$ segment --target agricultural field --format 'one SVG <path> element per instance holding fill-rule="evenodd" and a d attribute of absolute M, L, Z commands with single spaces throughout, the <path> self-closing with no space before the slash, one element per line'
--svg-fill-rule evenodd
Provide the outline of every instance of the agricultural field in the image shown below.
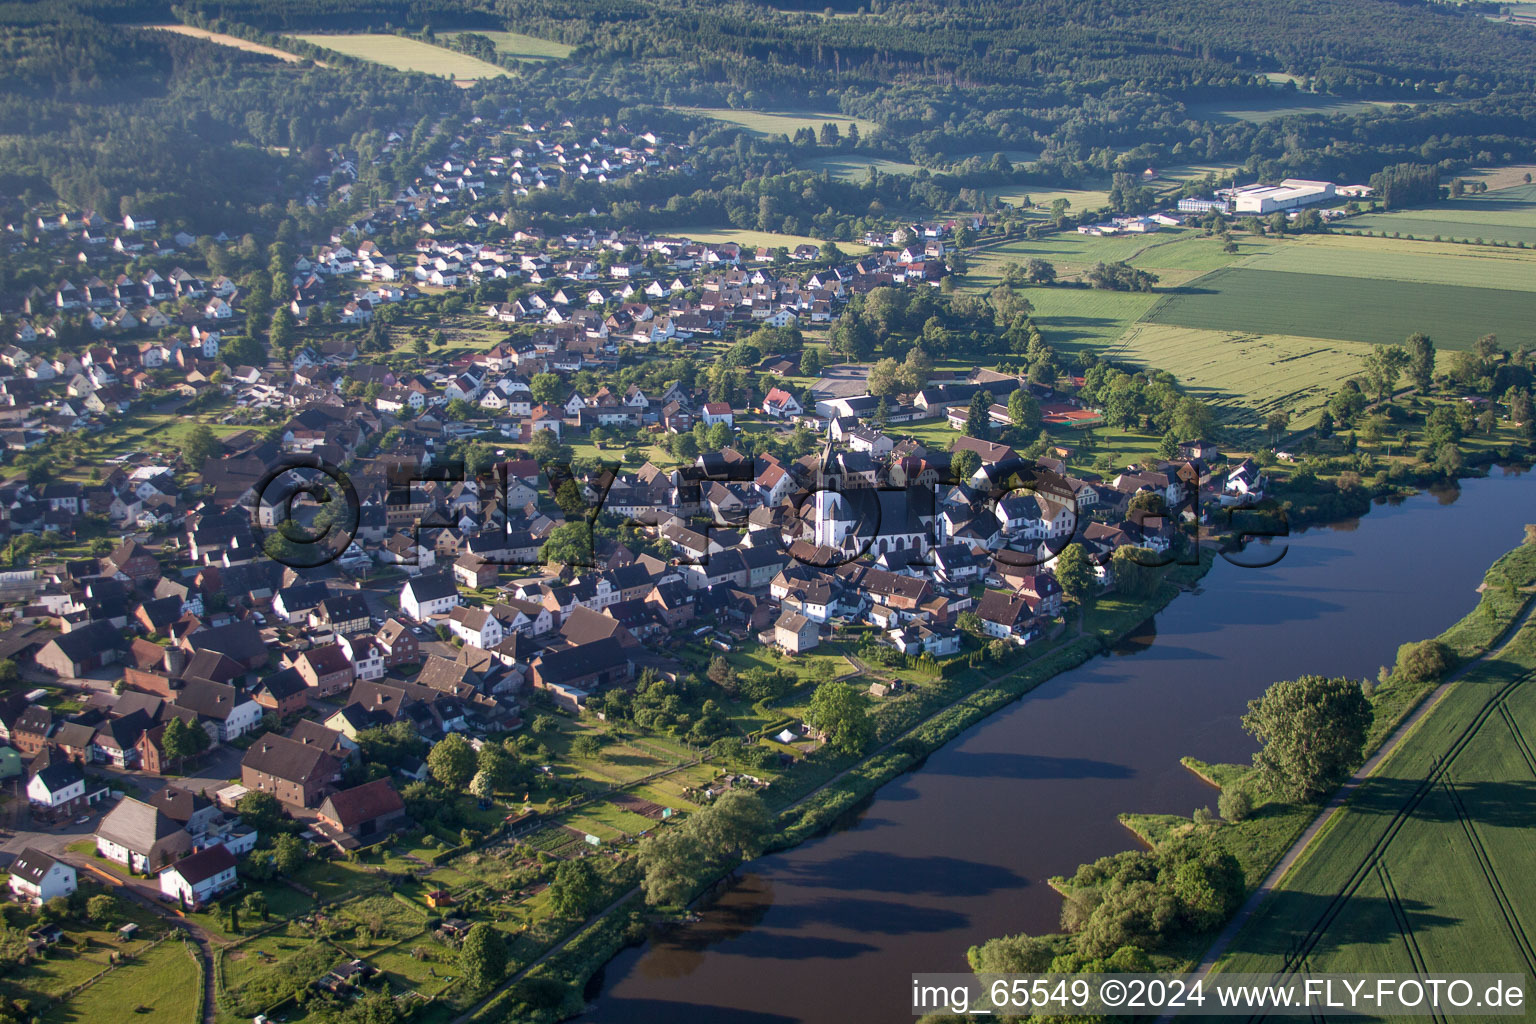
<path fill-rule="evenodd" d="M 1536 770 L 1529 738 L 1536 734 L 1536 689 L 1530 669 L 1536 664 L 1536 634 L 1528 626 L 1502 658 L 1482 663 L 1453 688 L 1407 740 L 1364 784 L 1241 932 L 1220 967 L 1228 972 L 1277 969 L 1286 951 L 1298 942 L 1313 971 L 1435 971 L 1531 971 L 1528 934 L 1536 913 L 1536 891 L 1527 883 L 1536 862 L 1528 837 Z"/>
<path fill-rule="evenodd" d="M 820 245 L 826 240 L 804 235 L 795 235 L 718 226 L 678 227 L 672 230 L 677 234 L 699 242 L 714 243 L 735 242 L 750 249 L 758 247 L 783 247 L 792 249 L 801 244 Z M 868 247 L 861 243 L 847 242 L 837 242 L 837 247 L 846 254 L 860 254 L 868 251 Z"/>
<path fill-rule="evenodd" d="M 1469 348 L 1479 335 L 1494 333 L 1507 348 L 1536 342 L 1536 327 L 1531 320 L 1528 293 L 1485 287 L 1423 283 L 1229 267 L 1212 272 L 1180 290 L 1166 293 L 1145 316 L 1147 322 L 1206 329 L 1378 343 L 1397 343 L 1417 330 L 1429 334 L 1442 349 Z"/>
<path fill-rule="evenodd" d="M 1441 239 L 1466 242 L 1481 238 L 1485 241 L 1536 246 L 1536 185 L 1519 184 L 1515 186 L 1443 202 L 1422 208 L 1381 213 L 1363 214 L 1341 221 L 1344 230 L 1366 230 L 1411 236 L 1420 239 Z"/>
<path fill-rule="evenodd" d="M 1047 209 L 1057 199 L 1069 200 L 1071 210 L 1077 212 L 1104 208 L 1108 203 L 1109 194 L 1107 189 L 1053 189 L 1049 187 L 1006 186 L 1001 188 L 986 190 L 988 195 L 1002 200 L 1016 206 L 1024 206 L 1027 199 L 1032 207 Z"/>
<path fill-rule="evenodd" d="M 401 70 L 451 78 L 459 85 L 482 79 L 508 75 L 505 69 L 465 54 L 412 39 L 391 34 L 362 33 L 358 34 L 294 34 L 294 38 L 352 57 L 385 65 Z"/>
<path fill-rule="evenodd" d="M 1432 243 L 1330 234 L 1301 236 L 1283 244 L 1266 247 L 1236 264 L 1248 269 L 1479 287 L 1536 292 L 1536 251 L 1498 248 L 1473 248 L 1450 242 Z"/>
<path fill-rule="evenodd" d="M 112 971 L 65 1002 L 53 1006 L 42 1019 L 48 1024 L 87 1024 L 134 1019 L 136 1015 L 167 1024 L 196 1024 L 201 1018 L 200 994 L 201 990 L 200 968 L 182 942 L 173 939 L 165 942 L 127 964 Z"/>
<path fill-rule="evenodd" d="M 1380 107 L 1391 106 L 1393 101 L 1379 101 L 1347 99 L 1288 92 L 1269 98 L 1240 101 L 1233 104 L 1205 103 L 1187 105 L 1187 111 L 1191 116 L 1203 119 L 1213 118 L 1260 123 L 1291 115 L 1317 115 L 1332 116 L 1352 114 Z"/>
<path fill-rule="evenodd" d="M 1366 344 L 1144 324 L 1138 324 L 1104 352 L 1107 358 L 1171 372 L 1184 390 L 1211 404 L 1222 426 L 1245 442 L 1258 440 L 1264 416 L 1278 410 L 1289 411 L 1293 430 L 1311 426 L 1331 395 L 1349 378 L 1358 375 Z"/>
<path fill-rule="evenodd" d="M 801 161 L 796 165 L 802 170 L 827 171 L 834 178 L 845 181 L 861 183 L 868 180 L 869 167 L 873 167 L 882 174 L 913 175 L 920 169 L 917 164 L 901 162 L 879 157 L 869 157 L 856 154 L 845 154 L 813 157 Z"/>
<path fill-rule="evenodd" d="M 809 127 L 819 134 L 822 126 L 827 123 L 835 124 L 841 133 L 846 133 L 850 125 L 857 124 L 861 136 L 868 136 L 879 129 L 874 122 L 837 113 L 797 112 L 793 111 L 775 112 L 740 110 L 728 108 L 673 107 L 679 112 L 734 124 L 756 135 L 767 136 L 783 134 L 791 136 L 802 127 Z"/>
<path fill-rule="evenodd" d="M 496 52 L 522 61 L 544 61 L 567 58 L 574 47 L 554 41 L 542 39 L 524 34 L 510 31 L 477 30 L 473 33 L 488 38 L 495 44 Z M 450 37 L 459 34 L 444 32 L 441 36 Z"/>
<path fill-rule="evenodd" d="M 309 59 L 299 55 L 238 37 L 192 26 L 179 24 L 156 24 L 142 27 L 153 30 L 166 31 L 231 47 L 248 52 L 273 57 L 286 62 L 298 63 Z M 319 67 L 326 67 L 322 62 L 316 62 Z"/>

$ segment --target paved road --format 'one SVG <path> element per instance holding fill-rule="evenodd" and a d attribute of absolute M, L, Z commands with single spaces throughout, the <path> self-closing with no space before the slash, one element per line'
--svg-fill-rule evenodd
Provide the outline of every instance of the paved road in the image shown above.
<path fill-rule="evenodd" d="M 1195 971 L 1195 977 L 1207 978 L 1237 934 L 1300 858 L 1307 848 L 1354 792 L 1399 746 L 1416 725 L 1432 712 L 1453 685 L 1484 661 L 1499 658 L 1536 612 L 1536 601 L 1532 601 L 1494 642 L 1494 646 L 1452 674 L 1401 724 L 1375 754 L 1342 785 L 1318 816 L 1287 851 L 1254 893 L 1247 900 L 1218 936 Z"/>

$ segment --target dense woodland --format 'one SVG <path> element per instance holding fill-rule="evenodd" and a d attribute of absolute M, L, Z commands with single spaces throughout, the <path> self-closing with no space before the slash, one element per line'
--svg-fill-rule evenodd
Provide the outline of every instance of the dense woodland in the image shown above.
<path fill-rule="evenodd" d="M 175 6 L 143 0 L 0 4 L 0 205 L 8 218 L 42 201 L 168 218 L 197 231 L 267 231 L 289 217 L 329 146 L 360 154 L 365 196 L 381 198 L 419 175 L 420 159 L 443 154 L 468 115 L 515 112 L 531 119 L 581 118 L 638 131 L 655 130 L 691 144 L 684 171 L 633 178 L 605 190 L 580 181 L 514 202 L 536 221 L 576 218 L 595 206 L 605 218 L 647 229 L 690 221 L 849 239 L 886 211 L 985 208 L 989 188 L 1081 184 L 1150 163 L 1238 162 L 1252 178 L 1291 175 L 1362 181 L 1391 164 L 1425 164 L 1444 174 L 1479 164 L 1536 159 L 1535 32 L 1493 24 L 1437 4 L 1308 0 L 1280 5 L 1232 5 L 1218 16 L 1206 5 L 1042 0 L 1022 6 L 985 1 L 837 7 L 849 17 L 779 11 L 762 5 L 579 1 L 555 7 L 518 0 L 401 5 L 365 0 L 325 0 L 304 6 L 260 0 Z M 515 28 L 576 46 L 571 60 L 519 66 L 519 74 L 459 91 L 443 81 L 326 54 L 334 70 L 286 64 L 192 39 L 120 27 L 175 18 L 274 43 L 282 30 L 410 30 Z M 812 133 L 763 139 L 668 107 L 692 104 L 839 110 L 879 125 L 859 138 Z M 1215 114 L 1220 103 L 1273 99 L 1286 88 L 1265 78 L 1287 72 L 1321 92 L 1404 101 L 1352 117 L 1292 116 L 1256 125 Z M 855 184 L 795 168 L 798 159 L 827 153 L 885 156 L 925 165 L 915 176 L 876 175 Z M 415 126 L 410 145 L 376 167 L 369 159 L 387 130 Z M 1041 153 L 1028 171 L 1000 156 L 1002 149 Z"/>

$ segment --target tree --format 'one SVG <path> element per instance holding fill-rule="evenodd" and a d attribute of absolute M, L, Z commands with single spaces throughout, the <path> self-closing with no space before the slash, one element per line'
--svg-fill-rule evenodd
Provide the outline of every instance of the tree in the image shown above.
<path fill-rule="evenodd" d="M 1453 668 L 1456 662 L 1456 655 L 1449 646 L 1435 638 L 1422 641 L 1406 643 L 1400 646 L 1392 678 L 1393 682 L 1416 685 L 1438 679 Z"/>
<path fill-rule="evenodd" d="M 1372 710 L 1357 680 L 1309 675 L 1295 680 L 1275 682 L 1261 698 L 1250 701 L 1242 725 L 1263 744 L 1253 758 L 1261 786 L 1290 800 L 1315 800 L 1343 781 L 1363 760 L 1364 743 L 1372 720 Z"/>
<path fill-rule="evenodd" d="M 1081 604 L 1089 593 L 1095 576 L 1091 563 L 1085 550 L 1082 545 L 1074 542 L 1066 546 L 1056 558 L 1055 575 L 1065 597 Z"/>
<path fill-rule="evenodd" d="M 1057 273 L 1054 265 L 1047 261 L 1039 258 L 1031 258 L 1026 262 L 1025 273 L 1028 281 L 1033 284 L 1040 285 L 1049 285 L 1054 283 L 1057 277 Z"/>
<path fill-rule="evenodd" d="M 167 757 L 179 767 L 186 758 L 195 756 L 209 746 L 210 739 L 206 731 L 199 725 L 189 725 L 180 718 L 172 718 L 167 724 L 162 737 L 162 747 Z"/>
<path fill-rule="evenodd" d="M 1435 362 L 1435 350 L 1432 340 L 1425 334 L 1416 332 L 1405 341 L 1405 348 L 1408 355 L 1407 372 L 1408 376 L 1421 391 L 1429 390 L 1433 381 Z"/>
<path fill-rule="evenodd" d="M 221 454 L 223 450 L 222 444 L 207 424 L 198 424 L 190 433 L 184 448 L 185 462 L 190 468 L 200 471 L 207 460 Z"/>
<path fill-rule="evenodd" d="M 1040 409 L 1039 402 L 1023 388 L 1014 391 L 1009 398 L 1008 405 L 1010 420 L 1015 427 L 1032 431 L 1038 427 L 1040 422 Z"/>
<path fill-rule="evenodd" d="M 1222 818 L 1230 823 L 1242 822 L 1252 811 L 1252 799 L 1247 790 L 1238 786 L 1229 786 L 1222 789 L 1218 802 L 1218 810 Z"/>
<path fill-rule="evenodd" d="M 819 685 L 811 698 L 806 720 L 825 735 L 830 746 L 841 753 L 856 756 L 862 753 L 873 737 L 873 723 L 869 716 L 864 695 L 852 683 L 832 682 Z"/>
<path fill-rule="evenodd" d="M 968 410 L 966 424 L 966 435 L 980 439 L 987 439 L 990 435 L 990 408 L 993 403 L 993 397 L 990 391 L 983 390 L 972 397 Z"/>
<path fill-rule="evenodd" d="M 482 804 L 486 804 L 492 801 L 495 795 L 495 786 L 491 776 L 482 770 L 477 770 L 469 781 L 468 792 Z"/>
<path fill-rule="evenodd" d="M 800 375 L 807 377 L 819 377 L 821 372 L 821 361 L 819 349 L 808 345 L 802 352 L 799 365 Z"/>
<path fill-rule="evenodd" d="M 116 911 L 116 898 L 110 894 L 102 893 L 90 897 L 86 904 L 86 915 L 93 923 L 105 923 L 112 919 Z"/>
<path fill-rule="evenodd" d="M 247 914 L 263 921 L 268 921 L 270 912 L 265 895 L 259 891 L 251 891 L 244 897 L 242 904 Z"/>
<path fill-rule="evenodd" d="M 877 397 L 894 398 L 900 391 L 902 386 L 899 377 L 900 364 L 893 358 L 884 358 L 873 364 L 868 372 L 867 389 L 869 394 Z"/>
<path fill-rule="evenodd" d="M 1116 548 L 1110 560 L 1110 572 L 1115 584 L 1116 591 L 1131 597 L 1143 598 L 1151 596 L 1156 591 L 1160 581 L 1160 575 L 1154 566 L 1158 565 L 1155 554 L 1148 549 L 1123 545 Z"/>
<path fill-rule="evenodd" d="M 571 752 L 577 756 L 590 759 L 598 756 L 601 750 L 601 745 L 596 736 L 588 733 L 577 737 L 571 742 Z"/>
<path fill-rule="evenodd" d="M 550 533 L 540 551 L 540 562 L 584 566 L 593 565 L 592 528 L 586 522 L 568 522 L 556 527 Z"/>
<path fill-rule="evenodd" d="M 553 373 L 541 373 L 533 376 L 529 383 L 532 396 L 537 402 L 547 405 L 558 404 L 566 398 L 564 385 L 560 377 Z"/>
<path fill-rule="evenodd" d="M 460 967 L 467 982 L 473 990 L 484 991 L 499 982 L 505 974 L 507 963 L 507 953 L 501 933 L 487 922 L 479 922 L 471 927 L 460 950 Z"/>
<path fill-rule="evenodd" d="M 1272 445 L 1278 444 L 1290 422 L 1290 413 L 1284 410 L 1278 410 L 1267 415 L 1265 419 L 1265 429 Z"/>
<path fill-rule="evenodd" d="M 454 790 L 461 790 L 470 782 L 477 769 L 475 752 L 463 736 L 455 732 L 451 732 L 431 748 L 427 758 L 428 767 L 432 775 L 439 783 Z"/>
<path fill-rule="evenodd" d="M 561 862 L 549 887 L 550 907 L 557 916 L 572 919 L 582 919 L 600 895 L 599 878 L 587 857 Z"/>
<path fill-rule="evenodd" d="M 962 482 L 969 481 L 980 467 L 981 463 L 979 455 L 975 452 L 968 449 L 963 449 L 953 453 L 951 461 L 951 474 L 958 480 Z"/>
<path fill-rule="evenodd" d="M 260 835 L 269 836 L 281 830 L 287 820 L 281 805 L 274 795 L 260 791 L 249 791 L 239 799 L 237 807 L 243 821 Z"/>
<path fill-rule="evenodd" d="M 1168 460 L 1176 459 L 1180 451 L 1178 435 L 1171 429 L 1162 435 L 1159 441 L 1158 453 L 1161 458 Z"/>
<path fill-rule="evenodd" d="M 309 850 L 306 844 L 297 837 L 289 833 L 282 833 L 277 836 L 273 843 L 272 850 L 274 864 L 282 874 L 291 876 L 301 869 L 308 857 Z"/>
<path fill-rule="evenodd" d="M 1386 401 L 1394 392 L 1398 378 L 1409 363 L 1408 352 L 1400 346 L 1375 345 L 1363 361 L 1366 377 L 1377 397 L 1377 402 Z"/>

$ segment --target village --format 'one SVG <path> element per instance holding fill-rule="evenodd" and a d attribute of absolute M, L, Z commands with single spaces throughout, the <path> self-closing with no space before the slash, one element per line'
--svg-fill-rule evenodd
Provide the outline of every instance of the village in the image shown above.
<path fill-rule="evenodd" d="M 269 291 L 215 272 L 206 255 L 241 243 L 160 231 L 154 220 L 80 213 L 10 227 L 11 243 L 54 253 L 79 271 L 16 298 L 0 360 L 0 438 L 23 473 L 0 484 L 0 529 L 13 563 L 0 582 L 11 616 L 0 650 L 16 681 L 0 710 L 12 894 L 39 906 L 99 885 L 226 942 L 239 942 L 238 909 L 287 903 L 338 870 L 413 884 L 430 931 L 456 944 L 473 914 L 442 916 L 467 869 L 445 866 L 489 849 L 519 871 L 520 894 L 493 919 L 536 953 L 553 941 L 547 898 L 555 863 L 595 856 L 616 887 L 626 878 L 627 848 L 735 787 L 796 798 L 795 766 L 823 760 L 832 729 L 809 712 L 814 689 L 850 683 L 880 716 L 954 676 L 1038 656 L 1074 629 L 1072 608 L 1118 589 L 1121 574 L 1193 559 L 1191 540 L 1219 531 L 1219 511 L 1263 498 L 1263 471 L 1200 437 L 1109 473 L 1083 472 L 1079 433 L 1103 421 L 1077 375 L 1045 383 L 1024 371 L 907 362 L 899 387 L 874 388 L 872 368 L 836 350 L 829 333 L 841 313 L 899 289 L 914 309 L 931 309 L 957 242 L 987 227 L 984 216 L 906 223 L 865 233 L 866 255 L 846 256 L 833 245 L 753 246 L 622 229 L 549 235 L 484 209 L 483 195 L 549 187 L 540 160 L 582 177 L 644 172 L 677 152 L 535 141 L 502 157 L 467 157 L 426 168 L 419 187 L 361 214 L 306 251 L 276 245 Z M 320 559 L 297 558 L 283 519 L 343 528 Z M 343 509 L 294 508 L 312 468 L 323 468 Z M 338 154 L 316 186 L 344 202 L 357 168 Z M 428 340 L 414 323 L 457 323 L 452 347 Z M 269 1008 L 236 984 L 219 995 L 233 1007 Z M 170 444 L 156 432 L 191 416 L 199 425 Z M 350 987 L 356 970 L 298 982 Z"/>

